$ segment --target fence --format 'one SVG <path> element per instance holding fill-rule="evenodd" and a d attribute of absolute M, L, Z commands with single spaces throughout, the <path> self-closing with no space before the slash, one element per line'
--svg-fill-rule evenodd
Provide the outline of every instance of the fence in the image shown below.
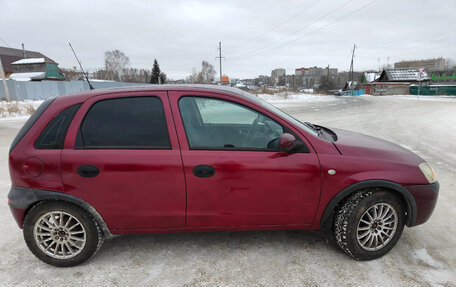
<path fill-rule="evenodd" d="M 420 89 L 417 85 L 413 85 L 411 86 L 410 87 L 410 94 L 414 95 L 418 95 L 418 90 L 420 95 L 456 95 L 456 85 L 441 85 L 421 86 Z"/>
<path fill-rule="evenodd" d="M 11 100 L 41 100 L 82 91 L 89 90 L 89 84 L 85 81 L 40 81 L 35 82 L 33 81 L 27 82 L 11 80 L 6 80 Z M 126 86 L 145 85 L 138 83 L 114 82 L 105 82 L 91 81 L 92 86 L 96 89 L 107 88 L 122 87 Z M 5 100 L 6 96 L 2 81 L 0 81 L 0 99 Z"/>

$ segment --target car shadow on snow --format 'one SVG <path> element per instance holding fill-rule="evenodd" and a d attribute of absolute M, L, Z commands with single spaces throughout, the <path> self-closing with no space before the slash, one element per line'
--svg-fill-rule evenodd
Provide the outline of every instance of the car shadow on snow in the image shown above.
<path fill-rule="evenodd" d="M 127 260 L 144 259 L 171 260 L 170 255 L 183 260 L 187 259 L 190 261 L 197 257 L 212 256 L 222 259 L 239 251 L 245 255 L 265 252 L 274 254 L 279 252 L 282 256 L 288 253 L 292 254 L 301 253 L 313 253 L 317 256 L 322 253 L 339 253 L 344 256 L 335 245 L 329 242 L 317 231 L 290 230 L 284 231 L 239 231 L 217 232 L 176 233 L 160 234 L 122 235 L 106 241 L 99 251 L 90 262 L 119 262 Z"/>

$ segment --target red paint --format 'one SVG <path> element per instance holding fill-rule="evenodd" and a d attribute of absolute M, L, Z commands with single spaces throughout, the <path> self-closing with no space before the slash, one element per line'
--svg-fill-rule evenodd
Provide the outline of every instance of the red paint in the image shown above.
<path fill-rule="evenodd" d="M 383 140 L 346 131 L 334 129 L 339 139 L 334 143 L 319 138 L 282 118 L 252 99 L 228 90 L 179 86 L 158 87 L 103 91 L 95 91 L 57 98 L 9 155 L 10 173 L 13 186 L 62 192 L 78 197 L 94 207 L 106 222 L 112 233 L 137 233 L 236 230 L 293 229 L 318 229 L 321 217 L 328 203 L 338 192 L 357 182 L 373 179 L 384 179 L 406 186 L 415 198 L 418 211 L 417 222 L 422 223 L 428 219 L 434 208 L 437 195 L 431 197 L 427 191 L 427 183 L 418 166 L 422 159 L 408 150 Z M 178 106 L 179 98 L 185 95 L 211 97 L 228 100 L 260 112 L 292 131 L 309 149 L 310 153 L 296 153 L 261 151 L 210 150 L 190 150 Z M 172 149 L 166 150 L 88 149 L 74 149 L 76 134 L 87 111 L 96 102 L 102 99 L 130 96 L 157 96 L 163 102 Z M 78 103 L 82 103 L 68 130 L 63 150 L 35 150 L 33 143 L 50 120 L 62 110 Z M 77 174 L 77 168 L 82 165 L 96 165 L 100 170 L 99 176 L 85 179 Z M 215 170 L 215 175 L 206 178 L 196 177 L 192 170 L 199 165 L 211 165 Z M 280 145 L 290 147 L 294 145 L 294 136 L 285 134 L 280 141 Z M 12 209 L 13 214 L 21 227 L 26 209 Z M 337 172 L 333 175 L 328 174 L 329 168 Z"/>
<path fill-rule="evenodd" d="M 412 185 L 408 186 L 405 186 L 408 191 L 412 194 L 416 201 L 418 211 L 417 214 L 416 224 L 418 225 L 424 223 L 429 219 L 433 212 L 436 205 L 438 196 L 438 192 L 428 185 Z"/>
<path fill-rule="evenodd" d="M 281 137 L 279 142 L 279 146 L 280 150 L 286 150 L 292 148 L 296 143 L 296 139 L 293 135 L 286 133 L 284 133 Z"/>

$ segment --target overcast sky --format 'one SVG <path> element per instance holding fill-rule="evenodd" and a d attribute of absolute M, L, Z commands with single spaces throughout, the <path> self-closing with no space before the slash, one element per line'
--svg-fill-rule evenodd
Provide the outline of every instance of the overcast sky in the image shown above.
<path fill-rule="evenodd" d="M 447 57 L 456 58 L 456 0 L 433 1 L 425 0 L 305 0 L 167 1 L 112 1 L 96 0 L 89 1 L 1 0 L 0 13 L 0 45 L 20 48 L 24 42 L 26 49 L 41 52 L 59 63 L 60 67 L 71 68 L 77 64 L 68 45 L 70 41 L 87 70 L 103 67 L 105 50 L 119 49 L 129 56 L 132 67 L 151 69 L 154 57 L 159 61 L 161 69 L 172 79 L 186 78 L 194 67 L 199 69 L 202 60 L 208 60 L 218 70 L 217 50 L 218 42 L 222 41 L 223 73 L 236 78 L 251 78 L 263 74 L 269 74 L 273 68 L 285 68 L 288 74 L 294 73 L 295 68 L 313 66 L 329 66 L 344 70 L 349 70 L 352 46 L 356 43 L 354 70 L 377 69 L 381 65 L 395 61 L 436 57 Z"/>

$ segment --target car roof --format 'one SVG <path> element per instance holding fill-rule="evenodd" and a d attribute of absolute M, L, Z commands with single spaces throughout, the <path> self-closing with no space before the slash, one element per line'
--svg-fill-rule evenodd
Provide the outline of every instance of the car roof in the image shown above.
<path fill-rule="evenodd" d="M 215 85 L 189 84 L 156 85 L 150 84 L 148 85 L 129 86 L 113 88 L 96 89 L 89 91 L 85 91 L 57 97 L 58 101 L 73 102 L 82 102 L 94 96 L 110 94 L 131 92 L 164 91 L 181 91 L 208 92 L 210 91 L 227 93 L 233 96 L 251 101 L 256 101 L 255 97 L 248 93 L 237 88 L 227 86 Z"/>

